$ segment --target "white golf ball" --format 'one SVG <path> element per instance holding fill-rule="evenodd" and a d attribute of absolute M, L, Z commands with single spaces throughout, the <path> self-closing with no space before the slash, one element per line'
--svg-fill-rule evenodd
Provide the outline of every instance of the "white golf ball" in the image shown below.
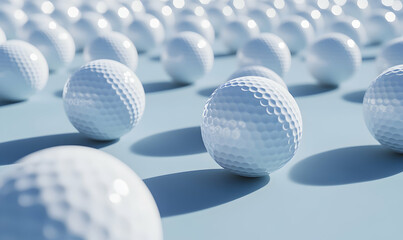
<path fill-rule="evenodd" d="M 131 12 L 132 16 L 141 15 L 145 13 L 145 8 L 142 0 L 128 0 L 121 3 L 128 8 Z"/>
<path fill-rule="evenodd" d="M 119 138 L 130 131 L 139 121 L 142 117 L 145 106 L 145 94 L 142 84 L 133 71 L 126 66 L 118 62 L 111 60 L 102 59 L 90 62 L 83 66 L 69 78 L 64 88 L 63 95 L 63 99 L 65 111 L 70 121 L 77 130 L 88 137 L 97 140 L 111 140 Z"/>
<path fill-rule="evenodd" d="M 113 4 L 103 15 L 108 21 L 110 23 L 113 30 L 119 32 L 125 29 L 130 23 L 133 19 L 133 17 L 130 12 L 129 9 L 122 5 L 118 4 Z"/>
<path fill-rule="evenodd" d="M 153 197 L 145 184 L 131 169 L 116 158 L 106 153 L 92 148 L 77 146 L 60 146 L 39 151 L 22 158 L 19 163 L 11 167 L 8 172 L 0 177 L 0 213 L 0 239 L 40 239 L 44 240 L 57 239 L 74 239 L 78 240 L 91 239 L 119 239 L 124 240 L 139 239 L 162 240 L 162 231 L 160 215 Z"/>
<path fill-rule="evenodd" d="M 248 16 L 256 22 L 261 33 L 262 32 L 272 32 L 276 29 L 280 22 L 280 18 L 275 8 L 267 4 L 261 3 L 254 7 L 249 9 L 248 12 Z"/>
<path fill-rule="evenodd" d="M 274 81 L 281 85 L 285 88 L 288 89 L 288 88 L 283 79 L 277 74 L 273 71 L 265 67 L 256 65 L 257 66 L 247 66 L 240 68 L 231 75 L 227 80 L 231 80 L 237 78 L 249 76 L 253 76 L 266 78 Z"/>
<path fill-rule="evenodd" d="M 203 142 L 212 158 L 222 167 L 242 176 L 255 177 L 266 175 L 284 166 L 294 155 L 299 146 L 302 135 L 302 119 L 298 105 L 292 96 L 284 87 L 273 81 L 268 81 L 266 78 L 251 76 L 232 79 L 218 87 L 208 100 L 204 108 L 201 127 Z"/>
<path fill-rule="evenodd" d="M 388 42 L 380 51 L 377 57 L 377 63 L 376 61 L 377 67 L 379 72 L 382 72 L 389 68 L 394 66 L 403 64 L 403 55 L 401 54 L 403 51 L 403 37 L 399 37 Z"/>
<path fill-rule="evenodd" d="M 0 28 L 0 44 L 4 43 L 5 41 L 6 43 L 7 38 L 3 30 Z"/>
<path fill-rule="evenodd" d="M 207 14 L 208 14 L 208 18 L 213 26 L 216 36 L 220 35 L 222 29 L 225 25 L 227 23 L 235 19 L 235 14 L 233 10 L 229 5 L 223 4 L 214 4 L 206 6 L 206 10 Z"/>
<path fill-rule="evenodd" d="M 199 34 L 192 32 L 183 32 L 178 34 L 166 43 L 162 52 L 161 59 L 163 65 L 166 71 L 171 77 L 173 81 L 186 84 L 191 84 L 205 75 L 212 69 L 214 60 L 214 53 L 208 41 Z"/>
<path fill-rule="evenodd" d="M 154 16 L 160 21 L 164 28 L 165 32 L 167 36 L 171 36 L 170 35 L 175 23 L 175 16 L 173 13 L 172 9 L 167 5 L 157 6 L 159 5 L 150 5 L 150 6 L 146 8 L 146 12 Z"/>
<path fill-rule="evenodd" d="M 322 84 L 327 85 L 337 86 L 341 83 L 349 79 L 358 70 L 361 65 L 362 59 L 360 50 L 356 43 L 352 39 L 345 35 L 338 33 L 330 33 L 320 38 L 311 46 L 307 55 L 307 66 L 312 75 Z"/>
<path fill-rule="evenodd" d="M 230 21 L 224 26 L 220 35 L 225 45 L 232 51 L 236 51 L 252 38 L 258 36 L 260 31 L 258 26 L 254 20 L 244 16 L 239 16 L 235 19 Z"/>
<path fill-rule="evenodd" d="M 111 26 L 107 20 L 101 15 L 97 13 L 92 12 L 88 12 L 83 14 L 81 18 L 73 25 L 71 29 L 71 33 L 74 39 L 77 50 L 83 50 L 84 46 L 93 40 L 97 37 L 101 35 L 108 34 L 111 30 Z"/>
<path fill-rule="evenodd" d="M 382 9 L 374 10 L 369 17 L 365 19 L 365 24 L 368 36 L 368 40 L 370 44 L 378 44 L 392 39 L 399 36 L 399 22 L 398 22 L 395 14 L 391 11 L 387 11 Z"/>
<path fill-rule="evenodd" d="M 347 15 L 347 16 L 351 16 L 356 18 L 362 21 L 366 18 L 371 11 L 370 5 L 369 4 L 367 0 L 349 0 L 347 1 L 341 1 L 345 3 L 342 5 L 341 6 L 343 10 L 343 13 Z"/>
<path fill-rule="evenodd" d="M 302 9 L 295 12 L 295 15 L 301 16 L 302 17 L 309 21 L 309 22 L 312 26 L 314 30 L 314 32 L 318 34 L 323 32 L 325 25 L 325 21 L 321 13 L 318 9 L 311 7 L 308 6 L 308 7 Z"/>
<path fill-rule="evenodd" d="M 50 17 L 48 15 L 42 14 L 34 14 L 29 17 L 29 18 L 27 22 L 21 27 L 17 30 L 17 37 L 21 40 L 28 41 L 28 39 L 31 33 L 36 30 L 44 28 L 48 28 L 49 26 L 54 24 L 54 20 Z"/>
<path fill-rule="evenodd" d="M 403 153 L 403 74 L 403 65 L 399 65 L 388 69 L 384 72 L 374 81 L 370 85 L 365 94 L 363 104 L 365 122 L 370 132 L 374 137 L 378 141 L 383 145 L 399 153 Z"/>
<path fill-rule="evenodd" d="M 49 71 L 47 63 L 43 55 L 37 48 L 26 42 L 18 40 L 10 40 L 0 45 L 0 99 L 15 101 L 25 100 L 27 99 L 38 91 L 43 89 L 48 81 Z"/>
<path fill-rule="evenodd" d="M 29 42 L 39 49 L 46 59 L 50 70 L 56 70 L 62 67 L 66 66 L 73 61 L 75 54 L 75 46 L 74 41 L 72 37 L 68 31 L 54 22 L 52 22 L 47 26 L 32 32 L 28 38 Z"/>
<path fill-rule="evenodd" d="M 357 19 L 353 17 L 347 16 L 344 17 L 335 21 L 331 24 L 329 28 L 329 32 L 333 32 L 340 33 L 346 35 L 355 41 L 359 46 L 363 46 L 366 44 L 367 40 L 367 34 L 365 29 L 362 23 Z"/>
<path fill-rule="evenodd" d="M 314 40 L 315 36 L 315 31 L 309 21 L 302 17 L 295 15 L 296 16 L 291 16 L 282 21 L 278 27 L 276 32 L 280 38 L 284 40 L 288 47 L 291 53 L 294 54 L 299 52 L 304 49 Z"/>
<path fill-rule="evenodd" d="M 17 30 L 25 24 L 28 18 L 26 14 L 22 10 L 11 5 L 2 5 L 0 9 L 0 26 L 5 33 L 8 38 L 9 39 L 13 39 L 17 37 Z"/>
<path fill-rule="evenodd" d="M 59 4 L 55 4 L 55 9 L 50 15 L 55 21 L 66 29 L 69 30 L 75 22 L 77 22 L 81 17 L 81 13 L 77 7 L 73 5 L 66 2 L 56 2 Z"/>
<path fill-rule="evenodd" d="M 336 21 L 345 17 L 345 16 L 341 7 L 342 6 L 336 5 L 332 5 L 327 8 L 323 9 L 320 10 L 322 18 L 324 19 L 325 27 L 325 29 L 328 29 L 331 24 L 335 21 Z"/>
<path fill-rule="evenodd" d="M 184 17 L 175 24 L 175 30 L 178 32 L 186 32 L 188 31 L 197 33 L 204 37 L 210 44 L 213 44 L 215 39 L 215 33 L 213 28 L 209 20 L 205 19 L 201 19 L 197 17 L 193 16 L 187 16 L 185 17 Z"/>
<path fill-rule="evenodd" d="M 100 59 L 107 59 L 114 60 L 126 65 L 128 67 L 133 71 L 135 71 L 137 67 L 138 61 L 138 54 L 136 48 L 130 39 L 124 35 L 120 33 L 116 32 L 110 32 L 109 34 L 97 37 L 85 47 L 84 52 L 85 57 L 87 61 L 90 61 Z"/>
<path fill-rule="evenodd" d="M 237 55 L 239 66 L 260 65 L 268 68 L 272 70 L 282 77 L 288 72 L 291 66 L 291 56 L 290 51 L 285 42 L 281 38 L 276 35 L 269 33 L 262 33 L 257 37 L 252 39 L 246 43 L 244 47 L 239 50 Z"/>
<path fill-rule="evenodd" d="M 201 18 L 205 18 L 204 19 L 208 18 L 207 14 L 204 8 L 199 4 L 194 3 L 190 1 L 187 1 L 177 14 L 179 17 L 179 18 L 183 17 L 190 16 Z"/>

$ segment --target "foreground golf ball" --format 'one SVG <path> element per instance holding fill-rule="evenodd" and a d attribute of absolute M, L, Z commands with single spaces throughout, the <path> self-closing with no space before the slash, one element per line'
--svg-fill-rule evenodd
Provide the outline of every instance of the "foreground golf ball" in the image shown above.
<path fill-rule="evenodd" d="M 48 80 L 49 72 L 47 63 L 43 55 L 37 48 L 26 42 L 18 40 L 10 40 L 0 45 L 0 99 L 3 99 L 13 101 L 18 101 L 27 99 L 38 91 L 44 88 Z"/>
<path fill-rule="evenodd" d="M 194 32 L 199 34 L 205 38 L 210 44 L 213 44 L 215 39 L 215 33 L 213 28 L 209 20 L 205 19 L 200 19 L 199 17 L 193 16 L 188 16 L 184 17 L 176 23 L 175 28 L 176 32 L 186 32 L 184 31 Z"/>
<path fill-rule="evenodd" d="M 302 17 L 298 16 L 291 16 L 286 19 L 282 21 L 277 30 L 277 33 L 280 38 L 284 40 L 288 47 L 291 53 L 294 54 L 299 52 L 307 47 L 313 40 L 315 36 L 315 32 L 312 26 L 309 21 Z"/>
<path fill-rule="evenodd" d="M 312 75 L 322 84 L 336 86 L 352 77 L 355 72 L 359 69 L 362 61 L 360 49 L 352 39 L 345 35 L 338 33 L 332 33 L 324 36 L 319 39 L 311 46 L 307 55 L 307 66 Z"/>
<path fill-rule="evenodd" d="M 287 90 L 277 83 L 261 77 L 247 76 L 228 81 L 215 90 L 205 105 L 201 127 L 203 141 L 207 150 L 214 160 L 222 167 L 242 176 L 255 177 L 266 175 L 284 166 L 294 155 L 299 146 L 302 135 L 302 120 L 299 108 L 295 100 Z"/>
<path fill-rule="evenodd" d="M 230 80 L 241 77 L 250 76 L 254 76 L 266 78 L 274 81 L 281 85 L 287 89 L 287 86 L 281 77 L 273 71 L 265 67 L 256 65 L 257 66 L 246 66 L 241 68 L 236 71 L 230 76 L 228 80 Z"/>
<path fill-rule="evenodd" d="M 132 40 L 135 45 L 136 49 L 140 52 L 145 52 L 150 50 L 156 47 L 161 44 L 164 40 L 165 36 L 165 32 L 163 26 L 157 18 L 149 14 L 145 14 L 134 18 L 131 24 L 127 27 L 126 32 L 127 36 Z"/>
<path fill-rule="evenodd" d="M 98 140 L 112 140 L 120 137 L 127 133 L 138 123 L 142 116 L 145 106 L 145 95 L 143 87 L 140 81 L 130 68 L 120 63 L 112 60 L 101 59 L 89 62 L 72 75 L 65 85 L 63 93 L 63 98 L 65 111 L 70 121 L 78 131 L 90 138 Z"/>
<path fill-rule="evenodd" d="M 55 23 L 56 22 L 52 22 L 47 26 L 32 32 L 28 38 L 29 42 L 38 48 L 45 57 L 48 63 L 50 70 L 56 70 L 67 65 L 72 62 L 75 55 L 75 46 L 74 41 L 72 37 L 67 30 Z"/>
<path fill-rule="evenodd" d="M 241 66 L 256 65 L 260 65 L 268 68 L 272 70 L 282 77 L 288 72 L 291 66 L 291 56 L 290 51 L 287 46 L 285 42 L 279 37 L 273 34 L 269 33 L 261 33 L 258 37 L 254 38 L 247 42 L 243 48 L 241 48 L 237 55 L 239 64 Z"/>
<path fill-rule="evenodd" d="M 0 222 L 0 239 L 30 239 L 34 240 L 67 239 L 84 240 L 95 239 L 114 240 L 118 239 L 123 240 L 141 239 L 162 240 L 162 231 L 160 215 L 155 202 L 150 192 L 144 183 L 130 168 L 114 157 L 101 151 L 87 147 L 75 146 L 62 146 L 47 149 L 31 154 L 22 159 L 7 172 L 0 177 Z"/>
<path fill-rule="evenodd" d="M 363 104 L 365 122 L 371 134 L 383 145 L 397 152 L 403 153 L 403 65 L 399 65 L 388 69 L 384 72 L 374 81 L 370 85 L 365 94 Z"/>
<path fill-rule="evenodd" d="M 403 64 L 403 54 L 402 56 L 403 48 L 403 37 L 399 37 L 401 38 L 397 38 L 390 41 L 383 47 L 382 48 L 377 57 L 377 67 L 379 72 L 382 72 L 389 68 L 394 66 Z"/>
<path fill-rule="evenodd" d="M 212 68 L 214 60 L 214 54 L 212 48 L 205 38 L 198 34 L 193 32 L 183 32 L 178 34 L 173 38 L 168 41 L 164 47 L 161 58 L 162 63 L 167 73 L 171 76 L 173 81 L 186 84 L 189 84 L 194 82 L 209 72 Z"/>
<path fill-rule="evenodd" d="M 342 18 L 335 21 L 331 24 L 330 23 L 329 32 L 333 32 L 340 33 L 344 34 L 349 37 L 355 41 L 357 45 L 362 46 L 366 44 L 367 40 L 367 34 L 365 29 L 361 22 L 357 19 L 352 17 L 346 16 Z"/>
<path fill-rule="evenodd" d="M 252 38 L 258 36 L 259 32 L 260 32 L 258 27 L 255 21 L 247 17 L 243 16 L 240 16 L 235 19 L 229 22 L 224 26 L 220 35 L 224 43 L 231 51 L 236 52 L 240 48 L 248 41 Z"/>
<path fill-rule="evenodd" d="M 134 71 L 136 70 L 138 62 L 138 54 L 136 48 L 129 38 L 122 34 L 117 32 L 111 32 L 106 35 L 103 35 L 96 38 L 86 46 L 84 54 L 88 62 L 89 61 L 100 59 L 108 59 L 117 61 L 124 64 Z"/>

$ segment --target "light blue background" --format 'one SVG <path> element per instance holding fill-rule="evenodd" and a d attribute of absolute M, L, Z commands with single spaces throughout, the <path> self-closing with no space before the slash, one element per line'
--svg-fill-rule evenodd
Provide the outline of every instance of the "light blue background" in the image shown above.
<path fill-rule="evenodd" d="M 130 166 L 147 184 L 154 196 L 161 212 L 165 240 L 193 239 L 325 239 L 330 240 L 367 239 L 403 239 L 403 198 L 402 183 L 403 157 L 380 147 L 367 131 L 362 114 L 362 93 L 377 74 L 374 60 L 366 60 L 355 77 L 337 89 L 326 89 L 317 86 L 305 67 L 301 57 L 293 57 L 291 72 L 284 78 L 291 92 L 296 98 L 302 113 L 304 126 L 302 143 L 296 156 L 283 168 L 266 178 L 250 179 L 234 176 L 221 169 L 206 152 L 202 142 L 199 128 L 203 107 L 208 95 L 234 71 L 237 65 L 235 56 L 216 56 L 213 71 L 194 85 L 180 87 L 170 82 L 158 60 L 141 54 L 137 73 L 146 90 L 146 109 L 143 119 L 133 131 L 116 142 L 95 142 L 88 140 L 76 132 L 65 116 L 61 96 L 62 88 L 72 70 L 84 62 L 79 55 L 71 68 L 51 74 L 47 88 L 26 102 L 9 104 L 0 102 L 0 165 L 7 165 L 34 151 L 52 146 L 70 144 L 92 146 L 114 155 Z"/>

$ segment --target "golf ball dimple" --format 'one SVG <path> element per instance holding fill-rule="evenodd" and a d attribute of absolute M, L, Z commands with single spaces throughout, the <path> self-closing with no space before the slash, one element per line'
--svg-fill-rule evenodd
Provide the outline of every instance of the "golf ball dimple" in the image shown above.
<path fill-rule="evenodd" d="M 118 62 L 111 60 L 102 59 L 89 62 L 83 66 L 69 78 L 64 88 L 63 95 L 63 99 L 65 111 L 70 121 L 77 130 L 88 137 L 97 140 L 111 140 L 119 138 L 130 131 L 139 121 L 142 117 L 145 106 L 145 94 L 142 84 L 133 71 L 126 66 Z"/>
<path fill-rule="evenodd" d="M 192 32 L 183 32 L 178 34 L 166 43 L 162 52 L 161 59 L 163 65 L 167 73 L 171 76 L 172 80 L 180 83 L 189 84 L 194 82 L 209 72 L 212 68 L 214 60 L 214 53 L 208 41 L 199 34 Z"/>
<path fill-rule="evenodd" d="M 248 66 L 240 68 L 231 75 L 227 80 L 231 80 L 237 78 L 248 76 L 254 76 L 266 78 L 272 80 L 276 82 L 288 90 L 287 86 L 282 78 L 277 74 L 273 71 L 265 67 L 255 65 L 257 66 Z"/>
<path fill-rule="evenodd" d="M 248 10 L 248 16 L 255 21 L 259 28 L 260 32 L 273 32 L 277 27 L 280 21 L 280 19 L 277 12 L 274 8 L 269 5 L 264 4 L 262 3 Z"/>
<path fill-rule="evenodd" d="M 131 169 L 116 158 L 106 153 L 92 148 L 77 146 L 60 146 L 39 151 L 29 155 L 20 160 L 18 164 L 13 165 L 6 174 L 2 174 L 0 178 L 0 213 L 0 239 L 40 239 L 44 240 L 59 239 L 73 239 L 77 240 L 96 239 L 117 239 L 126 240 L 139 239 L 162 240 L 162 234 L 161 219 L 154 199 L 145 184 Z"/>
<path fill-rule="evenodd" d="M 17 37 L 17 30 L 25 24 L 28 18 L 24 11 L 11 5 L 2 5 L 0 9 L 0 26 L 5 33 L 8 38 L 9 39 L 13 39 Z"/>
<path fill-rule="evenodd" d="M 216 89 L 207 102 L 204 108 L 201 128 L 203 141 L 208 152 L 219 165 L 232 172 L 243 176 L 252 177 L 264 176 L 284 166 L 294 155 L 299 146 L 302 135 L 302 119 L 299 108 L 291 94 L 283 87 L 277 83 L 261 77 L 247 76 L 228 81 Z"/>
<path fill-rule="evenodd" d="M 0 28 L 0 44 L 4 43 L 4 41 L 5 43 L 7 39 L 5 34 L 3 30 Z"/>
<path fill-rule="evenodd" d="M 333 32 L 345 34 L 346 35 L 355 41 L 359 46 L 363 46 L 366 44 L 367 40 L 367 34 L 365 29 L 362 23 L 357 19 L 353 17 L 345 16 L 346 17 L 337 20 L 332 23 L 329 28 L 329 32 Z"/>
<path fill-rule="evenodd" d="M 291 53 L 294 54 L 299 52 L 304 49 L 314 40 L 315 36 L 315 32 L 310 22 L 304 18 L 299 16 L 291 16 L 286 19 L 282 21 L 276 31 L 279 37 L 284 40 L 288 47 Z"/>
<path fill-rule="evenodd" d="M 0 45 L 0 99 L 15 101 L 26 100 L 38 91 L 44 88 L 48 80 L 49 72 L 48 65 L 43 55 L 37 48 L 26 42 L 18 40 L 10 40 Z"/>
<path fill-rule="evenodd" d="M 363 102 L 364 116 L 367 127 L 376 140 L 386 147 L 403 154 L 403 65 L 398 65 L 388 69 L 378 76 L 376 80 L 371 83 L 365 94 Z"/>
<path fill-rule="evenodd" d="M 75 46 L 74 41 L 72 37 L 67 30 L 60 26 L 54 22 L 50 22 L 48 26 L 37 30 L 32 32 L 28 38 L 28 41 L 39 49 L 46 59 L 50 70 L 56 70 L 67 65 L 73 61 L 75 54 Z"/>
<path fill-rule="evenodd" d="M 261 33 L 258 37 L 254 38 L 247 42 L 243 48 L 241 48 L 237 55 L 239 66 L 256 65 L 260 65 L 268 68 L 272 70 L 282 77 L 288 72 L 291 66 L 291 56 L 290 51 L 285 42 L 281 38 L 276 35 L 269 33 Z"/>
<path fill-rule="evenodd" d="M 124 35 L 120 33 L 116 32 L 111 32 L 106 35 L 100 36 L 96 38 L 85 47 L 84 52 L 85 58 L 89 61 L 100 59 L 108 59 L 117 61 L 129 67 L 132 71 L 136 70 L 138 62 L 138 54 L 136 48 L 130 39 Z"/>
<path fill-rule="evenodd" d="M 184 31 L 194 32 L 199 34 L 205 38 L 210 44 L 214 43 L 215 37 L 215 33 L 213 28 L 212 25 L 209 20 L 205 19 L 201 19 L 197 17 L 193 16 L 187 16 L 185 17 L 184 17 L 175 24 L 175 30 L 178 32 L 186 32 Z"/>
<path fill-rule="evenodd" d="M 362 59 L 360 50 L 356 43 L 352 39 L 345 35 L 338 33 L 331 33 L 325 35 L 317 40 L 310 48 L 307 55 L 307 66 L 312 75 L 322 84 L 336 86 L 352 77 L 354 73 L 358 70 L 361 65 Z"/>
<path fill-rule="evenodd" d="M 397 20 L 396 16 L 392 11 L 388 11 L 381 9 L 377 9 L 371 13 L 371 15 L 366 18 L 365 21 L 369 44 L 378 44 L 393 39 L 399 35 L 399 23 Z"/>
<path fill-rule="evenodd" d="M 244 16 L 239 16 L 233 20 L 228 22 L 223 28 L 220 36 L 226 46 L 232 51 L 236 51 L 252 38 L 258 36 L 260 31 L 258 26 L 254 20 Z"/>
<path fill-rule="evenodd" d="M 394 66 L 403 64 L 403 57 L 401 53 L 403 52 L 403 37 L 399 37 L 390 41 L 384 46 L 382 48 L 379 53 L 377 57 L 376 64 L 379 72 L 382 72 L 389 68 Z"/>

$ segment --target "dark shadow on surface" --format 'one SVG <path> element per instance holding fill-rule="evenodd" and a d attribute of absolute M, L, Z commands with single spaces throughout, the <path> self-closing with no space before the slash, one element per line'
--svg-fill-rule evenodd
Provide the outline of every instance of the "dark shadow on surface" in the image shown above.
<path fill-rule="evenodd" d="M 229 57 L 234 56 L 236 55 L 236 51 L 229 51 L 227 52 L 216 52 L 214 53 L 214 57 L 217 58 Z"/>
<path fill-rule="evenodd" d="M 196 154 L 206 152 L 204 145 L 202 140 L 200 127 L 192 127 L 188 128 L 178 129 L 175 130 L 164 132 L 149 136 L 135 143 L 130 149 L 135 153 L 148 156 L 180 156 L 185 155 Z"/>
<path fill-rule="evenodd" d="M 91 140 L 78 133 L 70 133 L 64 134 L 51 135 L 29 138 L 5 142 L 0 143 L 0 165 L 5 165 L 14 163 L 23 157 L 31 153 L 47 148 L 64 145 L 75 145 L 86 146 L 94 148 L 101 148 L 107 146 L 116 142 L 117 141 L 112 141 L 104 142 Z"/>
<path fill-rule="evenodd" d="M 160 61 L 161 59 L 161 57 L 157 55 L 155 56 L 150 56 L 150 60 L 155 61 Z"/>
<path fill-rule="evenodd" d="M 54 91 L 54 96 L 60 98 L 64 97 L 63 96 L 63 90 L 59 90 L 55 92 Z"/>
<path fill-rule="evenodd" d="M 361 146 L 342 148 L 321 153 L 302 160 L 292 167 L 290 174 L 290 178 L 297 183 L 309 185 L 318 185 L 322 186 L 347 184 L 370 181 L 385 178 L 399 173 L 403 171 L 403 155 L 395 153 L 380 146 L 372 145 L 374 146 Z"/>
<path fill-rule="evenodd" d="M 150 93 L 164 91 L 176 89 L 185 87 L 190 85 L 181 84 L 173 82 L 165 82 L 165 81 L 163 82 L 144 83 L 143 84 L 143 85 L 145 93 Z"/>
<path fill-rule="evenodd" d="M 343 95 L 343 99 L 349 102 L 356 103 L 363 103 L 364 96 L 365 94 L 365 90 L 359 90 L 361 91 L 357 91 L 349 93 Z"/>
<path fill-rule="evenodd" d="M 218 86 L 216 87 L 211 87 L 205 88 L 198 91 L 198 94 L 205 97 L 210 97 L 212 93 L 217 89 L 215 88 L 218 88 Z"/>
<path fill-rule="evenodd" d="M 363 56 L 362 59 L 362 61 L 372 61 L 376 59 L 376 56 Z"/>
<path fill-rule="evenodd" d="M 0 99 L 0 107 L 3 106 L 14 105 L 16 104 L 26 102 L 24 101 L 12 101 L 4 100 Z"/>
<path fill-rule="evenodd" d="M 157 203 L 161 216 L 166 217 L 188 213 L 209 208 L 229 202 L 249 194 L 263 187 L 268 184 L 270 180 L 269 176 L 258 178 L 247 178 L 238 176 L 230 173 L 222 169 L 212 169 L 208 170 L 202 170 L 177 173 L 150 178 L 143 180 L 148 187 Z"/>
<path fill-rule="evenodd" d="M 337 89 L 337 87 L 335 86 L 326 86 L 314 84 L 300 84 L 298 85 L 292 85 L 288 87 L 289 92 L 295 97 L 301 97 L 315 95 L 328 92 Z"/>

